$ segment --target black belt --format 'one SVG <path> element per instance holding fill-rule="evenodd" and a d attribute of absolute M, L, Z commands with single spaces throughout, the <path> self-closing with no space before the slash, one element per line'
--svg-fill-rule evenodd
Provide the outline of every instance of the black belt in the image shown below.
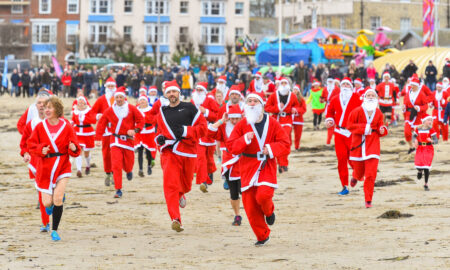
<path fill-rule="evenodd" d="M 152 124 L 145 123 L 144 126 L 144 128 L 147 128 L 152 126 Z"/>
<path fill-rule="evenodd" d="M 265 167 L 267 160 L 267 155 L 264 155 L 260 152 L 256 154 L 242 153 L 243 156 L 247 157 L 256 158 L 261 161 L 262 160 L 263 162 L 261 166 L 261 170 L 262 169 Z"/>
<path fill-rule="evenodd" d="M 282 117 L 290 116 L 291 114 L 292 113 L 281 112 L 277 114 Z"/>
<path fill-rule="evenodd" d="M 112 135 L 122 140 L 126 141 L 128 139 L 133 139 L 133 137 L 126 135 L 121 135 L 113 133 Z"/>
<path fill-rule="evenodd" d="M 57 152 L 55 153 L 50 153 L 45 156 L 45 158 L 50 158 L 55 157 L 62 156 L 65 154 Z"/>
<path fill-rule="evenodd" d="M 430 142 L 419 142 L 418 144 L 422 146 L 432 145 L 432 143 Z"/>
<path fill-rule="evenodd" d="M 87 128 L 92 126 L 89 124 L 87 125 L 76 125 L 77 127 L 82 128 Z"/>
<path fill-rule="evenodd" d="M 361 146 L 365 143 L 365 139 L 363 140 L 362 141 L 359 145 L 358 145 L 350 149 L 350 151 L 353 151 L 359 148 L 359 147 L 363 147 Z M 372 129 L 372 132 L 376 132 L 376 130 L 374 129 Z"/>

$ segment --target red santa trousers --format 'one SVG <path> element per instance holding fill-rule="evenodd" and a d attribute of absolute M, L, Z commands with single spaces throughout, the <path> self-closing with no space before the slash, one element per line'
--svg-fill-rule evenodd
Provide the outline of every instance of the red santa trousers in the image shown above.
<path fill-rule="evenodd" d="M 166 203 L 171 220 L 178 219 L 181 223 L 181 219 L 179 205 L 179 200 L 184 194 L 188 193 L 191 189 L 193 177 L 195 170 L 196 159 L 181 156 L 174 154 L 170 149 L 165 149 L 160 153 L 161 165 L 163 172 L 163 187 Z"/>
<path fill-rule="evenodd" d="M 208 184 L 212 184 L 212 180 L 209 178 L 208 174 L 213 173 L 216 171 L 216 167 L 214 159 L 215 146 L 210 146 L 198 145 L 197 148 L 197 167 L 196 184 L 201 184 L 205 182 Z"/>
<path fill-rule="evenodd" d="M 109 173 L 113 172 L 112 171 L 111 158 L 110 136 L 102 136 L 102 152 L 103 162 L 104 172 Z"/>
<path fill-rule="evenodd" d="M 333 138 L 334 131 L 334 127 L 330 127 L 332 128 L 328 128 L 327 131 L 327 138 L 326 143 L 328 146 L 331 142 L 332 136 Z"/>
<path fill-rule="evenodd" d="M 287 167 L 289 163 L 288 160 L 289 153 L 288 155 L 277 157 L 277 162 L 279 166 L 285 166 Z M 286 125 L 282 126 L 282 128 L 286 133 L 287 134 L 290 141 L 290 145 L 292 143 L 291 141 L 291 137 L 290 135 L 292 131 L 292 127 L 288 125 Z M 290 148 L 289 151 L 290 153 Z"/>
<path fill-rule="evenodd" d="M 337 158 L 338 164 L 338 170 L 339 176 L 342 186 L 348 186 L 348 176 L 349 178 L 348 164 L 352 165 L 351 164 L 349 160 L 351 145 L 351 136 L 347 137 L 338 133 L 335 133 L 335 150 Z"/>
<path fill-rule="evenodd" d="M 408 142 L 412 140 L 412 130 L 413 130 L 409 124 L 407 123 L 405 123 L 404 128 L 404 136 L 406 141 Z"/>
<path fill-rule="evenodd" d="M 379 160 L 375 158 L 370 159 L 361 161 L 352 161 L 353 169 L 353 177 L 359 181 L 364 181 L 364 187 L 365 201 L 372 201 L 374 186 L 377 174 L 377 171 Z"/>
<path fill-rule="evenodd" d="M 112 147 L 111 148 L 111 155 L 115 158 L 113 159 L 112 160 L 112 169 L 115 187 L 116 191 L 118 189 L 122 189 L 122 169 L 126 172 L 132 172 L 134 164 L 134 151 L 129 150 L 124 148 L 114 146 Z"/>
<path fill-rule="evenodd" d="M 302 134 L 303 126 L 304 125 L 295 125 L 294 123 L 293 127 L 294 133 L 294 145 L 295 149 L 299 149 L 300 147 L 300 142 Z"/>
<path fill-rule="evenodd" d="M 49 215 L 46 213 L 45 206 L 43 205 L 41 192 L 38 191 L 39 201 L 39 205 L 41 216 L 42 224 L 45 225 L 49 224 Z"/>
<path fill-rule="evenodd" d="M 242 199 L 244 208 L 251 227 L 259 242 L 260 241 L 265 240 L 270 234 L 270 230 L 265 220 L 265 216 L 272 216 L 274 209 L 274 205 L 272 200 L 274 193 L 274 188 L 268 186 L 264 186 L 252 187 L 242 193 Z"/>
<path fill-rule="evenodd" d="M 438 139 L 439 139 L 441 134 L 443 138 L 443 141 L 448 141 L 448 134 L 449 130 L 448 129 L 448 125 L 443 124 L 445 123 L 439 122 L 439 121 L 435 119 L 433 123 L 433 128 L 436 132 L 438 134 L 436 134 Z"/>

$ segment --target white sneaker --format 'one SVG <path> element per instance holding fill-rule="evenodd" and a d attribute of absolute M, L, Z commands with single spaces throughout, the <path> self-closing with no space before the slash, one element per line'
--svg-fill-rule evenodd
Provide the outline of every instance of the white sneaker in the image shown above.
<path fill-rule="evenodd" d="M 185 196 L 186 195 L 182 195 L 182 196 L 179 200 L 179 204 L 180 208 L 185 208 L 187 203 Z"/>
<path fill-rule="evenodd" d="M 178 220 L 174 219 L 172 223 L 172 226 L 171 226 L 173 230 L 177 231 L 175 232 L 180 232 L 184 230 L 183 226 L 181 224 Z"/>

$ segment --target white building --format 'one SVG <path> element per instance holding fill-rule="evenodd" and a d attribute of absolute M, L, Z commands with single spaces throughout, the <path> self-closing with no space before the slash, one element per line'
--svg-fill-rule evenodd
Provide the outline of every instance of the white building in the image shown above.
<path fill-rule="evenodd" d="M 176 44 L 180 41 L 192 40 L 197 48 L 198 41 L 205 45 L 206 57 L 209 62 L 225 63 L 226 45 L 234 45 L 235 38 L 248 33 L 249 27 L 249 0 L 193 0 L 189 1 L 171 0 L 81 0 L 83 6 L 80 16 L 80 35 L 81 49 L 86 42 L 98 44 L 104 44 L 116 34 L 130 39 L 137 45 L 145 45 L 146 51 L 149 56 L 153 56 L 153 45 L 159 41 L 159 47 L 164 59 L 169 59 L 171 54 L 176 51 Z M 158 14 L 160 23 L 158 28 Z M 82 57 L 88 57 L 82 53 Z"/>

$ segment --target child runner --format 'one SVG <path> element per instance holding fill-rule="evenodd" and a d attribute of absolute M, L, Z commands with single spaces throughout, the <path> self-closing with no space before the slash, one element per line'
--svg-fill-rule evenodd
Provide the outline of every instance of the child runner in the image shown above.
<path fill-rule="evenodd" d="M 148 97 L 143 93 L 138 99 L 137 107 L 140 112 L 145 119 L 144 129 L 135 135 L 134 142 L 134 148 L 138 150 L 138 159 L 139 171 L 138 175 L 141 177 L 144 177 L 143 166 L 143 158 L 144 150 L 146 155 L 147 163 L 147 176 L 152 174 L 153 159 L 154 159 L 153 153 L 156 153 L 156 144 L 154 140 L 155 136 L 155 127 L 147 121 L 150 119 L 150 112 L 151 108 L 148 103 Z"/>
<path fill-rule="evenodd" d="M 312 102 L 313 120 L 314 130 L 319 130 L 320 122 L 321 124 L 322 114 L 325 109 L 326 102 L 322 99 L 321 98 L 323 90 L 324 89 L 320 87 L 320 82 L 315 79 L 312 84 L 312 88 L 310 93 L 310 97 L 308 99 L 306 103 L 308 104 Z"/>
<path fill-rule="evenodd" d="M 301 93 L 300 87 L 298 84 L 294 86 L 293 91 L 300 105 L 300 110 L 297 111 L 297 114 L 292 115 L 293 119 L 294 141 L 294 146 L 296 151 L 300 151 L 300 142 L 302 134 L 302 131 L 304 123 L 303 119 L 303 115 L 306 111 L 307 110 L 306 103 Z"/>

